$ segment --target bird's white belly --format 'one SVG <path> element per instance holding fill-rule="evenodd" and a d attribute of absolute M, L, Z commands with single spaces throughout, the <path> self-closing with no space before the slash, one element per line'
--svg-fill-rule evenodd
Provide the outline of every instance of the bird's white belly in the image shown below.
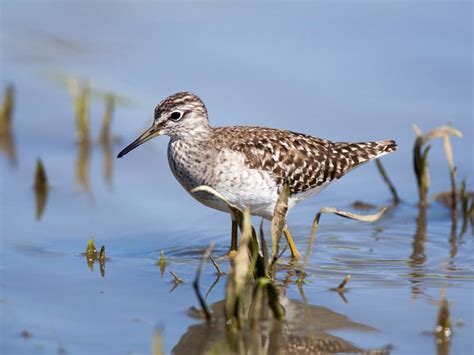
<path fill-rule="evenodd" d="M 278 188 L 275 182 L 275 178 L 270 172 L 254 169 L 249 169 L 245 164 L 243 154 L 231 151 L 223 151 L 218 158 L 218 162 L 214 168 L 214 172 L 217 179 L 213 182 L 214 188 L 233 204 L 241 209 L 250 208 L 251 214 L 261 216 L 267 219 L 271 219 L 275 204 L 278 198 Z"/>
<path fill-rule="evenodd" d="M 200 185 L 205 185 L 214 189 L 224 196 L 228 201 L 240 209 L 250 208 L 251 214 L 271 220 L 279 192 L 275 177 L 271 172 L 249 168 L 245 163 L 244 156 L 239 152 L 227 150 L 220 151 L 210 159 L 196 163 L 191 155 L 183 156 L 173 154 L 173 146 L 169 152 L 171 158 L 170 165 L 172 172 L 181 184 L 193 197 L 206 206 L 225 212 L 230 212 L 227 206 L 222 200 L 207 192 L 192 193 L 192 189 Z M 292 196 L 288 200 L 288 208 L 291 209 L 295 204 L 316 194 L 324 188 L 326 184 Z"/>
<path fill-rule="evenodd" d="M 192 189 L 200 185 L 207 185 L 219 192 L 231 203 L 241 209 L 250 208 L 251 214 L 271 219 L 275 204 L 278 198 L 278 189 L 275 182 L 275 178 L 271 173 L 262 170 L 250 169 L 246 166 L 243 155 L 238 152 L 227 150 L 220 151 L 210 159 L 197 163 L 190 155 L 182 156 L 175 154 L 173 145 L 169 149 L 170 167 L 174 175 L 181 184 L 193 197 L 206 206 L 222 211 L 229 212 L 227 205 L 218 198 L 206 192 L 191 193 Z"/>

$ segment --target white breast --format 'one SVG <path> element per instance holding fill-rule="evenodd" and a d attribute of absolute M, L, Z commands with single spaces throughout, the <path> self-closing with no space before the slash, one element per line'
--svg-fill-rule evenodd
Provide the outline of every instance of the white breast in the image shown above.
<path fill-rule="evenodd" d="M 197 200 L 207 206 L 222 211 L 229 212 L 227 206 L 219 199 L 208 193 L 203 192 L 195 193 L 189 192 L 195 187 L 202 185 L 210 186 L 221 194 L 230 202 L 242 210 L 248 207 L 253 215 L 257 215 L 270 220 L 272 216 L 279 193 L 275 177 L 271 172 L 249 168 L 245 163 L 245 158 L 242 153 L 230 150 L 213 151 L 203 147 L 199 148 L 180 141 L 170 141 L 168 149 L 168 158 L 171 169 L 174 175 L 184 188 Z M 317 193 L 324 188 L 324 185 L 290 197 L 288 206 L 290 210 L 296 203 Z"/>

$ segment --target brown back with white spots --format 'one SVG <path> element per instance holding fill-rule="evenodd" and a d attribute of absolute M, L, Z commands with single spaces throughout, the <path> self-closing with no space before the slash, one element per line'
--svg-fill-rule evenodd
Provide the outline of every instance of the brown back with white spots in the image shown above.
<path fill-rule="evenodd" d="M 396 143 L 390 140 L 386 141 L 359 143 L 333 142 L 294 132 L 276 129 L 255 127 L 238 127 L 222 127 L 213 129 L 211 144 L 216 150 L 227 149 L 240 152 L 244 155 L 248 166 L 253 169 L 259 169 L 271 172 L 275 175 L 277 185 L 281 188 L 286 181 L 289 185 L 291 195 L 304 192 L 340 178 L 350 170 L 365 162 L 382 155 L 396 150 Z"/>

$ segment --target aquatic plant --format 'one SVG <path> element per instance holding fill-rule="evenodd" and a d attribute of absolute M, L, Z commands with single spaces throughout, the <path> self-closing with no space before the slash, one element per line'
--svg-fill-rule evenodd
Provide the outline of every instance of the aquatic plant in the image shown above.
<path fill-rule="evenodd" d="M 450 142 L 450 136 L 462 137 L 462 133 L 458 130 L 450 126 L 441 126 L 431 130 L 424 135 L 416 125 L 412 125 L 415 131 L 416 137 L 413 149 L 413 162 L 416 179 L 419 192 L 419 201 L 420 205 L 427 205 L 427 194 L 429 189 L 430 181 L 428 162 L 428 154 L 431 146 L 425 145 L 431 140 L 437 138 L 443 138 L 445 154 L 449 165 L 452 188 L 452 194 L 453 202 L 452 207 L 455 212 L 457 207 L 456 184 L 455 176 L 456 172 L 453 161 L 452 149 Z"/>
<path fill-rule="evenodd" d="M 362 215 L 340 210 L 332 207 L 323 207 L 314 217 L 308 241 L 308 247 L 307 247 L 302 267 L 298 278 L 296 282 L 300 284 L 302 283 L 306 275 L 305 271 L 314 243 L 317 231 L 318 231 L 320 219 L 323 213 L 331 213 L 346 218 L 360 221 L 365 222 L 374 222 L 378 220 L 384 214 L 388 207 L 382 207 L 379 211 L 374 214 L 370 214 Z"/>
<path fill-rule="evenodd" d="M 195 193 L 209 193 L 221 199 L 229 208 L 241 231 L 240 241 L 237 250 L 231 259 L 231 267 L 228 275 L 225 302 L 225 311 L 226 323 L 229 328 L 235 330 L 245 328 L 249 322 L 252 327 L 259 321 L 261 310 L 267 307 L 271 310 L 274 319 L 282 321 L 285 313 L 279 298 L 279 293 L 274 283 L 276 275 L 276 266 L 282 254 L 279 250 L 279 240 L 285 226 L 288 200 L 288 189 L 284 188 L 278 199 L 271 222 L 272 242 L 272 257 L 269 261 L 262 222 L 260 228 L 260 238 L 258 238 L 255 229 L 251 223 L 251 217 L 249 209 L 241 211 L 227 200 L 218 192 L 207 186 L 200 186 L 191 191 Z M 317 230 L 320 218 L 323 213 L 332 213 L 347 218 L 368 222 L 373 222 L 380 218 L 385 211 L 385 206 L 376 213 L 371 215 L 360 215 L 327 207 L 321 209 L 316 215 L 313 222 L 310 238 L 310 243 L 305 256 L 305 260 L 300 277 L 304 277 L 304 271 Z M 212 316 L 199 290 L 199 280 L 203 265 L 210 256 L 212 247 L 209 247 L 203 257 L 199 266 L 193 286 L 207 320 L 210 324 Z M 338 289 L 339 293 L 343 293 L 345 285 L 351 276 L 347 276 Z M 253 290 L 251 294 L 245 293 L 249 289 Z M 221 269 L 215 264 L 219 274 Z M 298 278 L 301 284 L 302 279 Z"/>
<path fill-rule="evenodd" d="M 400 200 L 398 193 L 393 183 L 389 177 L 387 172 L 380 159 L 376 159 L 375 162 L 377 168 L 384 181 L 389 188 L 390 191 L 392 195 L 393 203 L 395 205 L 399 204 Z"/>
<path fill-rule="evenodd" d="M 221 276 L 221 275 L 225 275 L 226 273 L 222 271 L 219 265 L 215 259 L 212 255 L 211 253 L 209 256 L 209 258 L 211 261 L 216 270 L 216 275 Z"/>
<path fill-rule="evenodd" d="M 179 284 L 184 283 L 184 280 L 179 277 L 174 271 L 170 271 L 170 273 L 173 277 L 174 281 L 175 284 Z"/>
<path fill-rule="evenodd" d="M 88 240 L 86 252 L 82 254 L 86 257 L 87 264 L 92 272 L 95 262 L 99 262 L 99 268 L 101 276 L 105 278 L 105 264 L 108 259 L 105 253 L 105 245 L 102 245 L 99 252 L 98 252 L 94 242 L 93 237 Z"/>
<path fill-rule="evenodd" d="M 462 235 L 466 232 L 469 221 L 470 211 L 473 207 L 474 197 L 467 191 L 466 184 L 466 180 L 464 179 L 462 180 L 460 189 L 459 194 L 461 208 L 462 218 L 462 222 L 461 235 Z M 471 203 L 470 205 L 468 204 Z"/>
<path fill-rule="evenodd" d="M 276 319 L 281 319 L 283 313 L 279 304 L 278 294 L 272 280 L 268 277 L 270 264 L 263 257 L 262 247 L 259 243 L 255 229 L 252 225 L 250 212 L 248 209 L 241 211 L 227 200 L 223 196 L 213 189 L 207 186 L 199 186 L 193 190 L 193 193 L 204 192 L 210 193 L 219 198 L 227 204 L 235 220 L 241 231 L 240 242 L 236 252 L 232 255 L 231 268 L 228 275 L 226 291 L 225 306 L 226 323 L 230 328 L 237 329 L 243 328 L 249 319 L 250 313 L 244 311 L 244 304 L 253 303 L 254 299 L 248 300 L 244 303 L 244 290 L 249 287 L 253 288 L 255 295 L 264 291 L 268 300 L 268 305 L 271 308 Z M 285 198 L 280 196 L 279 201 L 274 209 L 281 212 L 278 218 L 282 218 L 287 213 L 281 205 L 287 203 L 287 196 L 285 203 Z M 280 235 L 285 224 L 277 221 L 273 224 L 280 227 Z M 196 292 L 201 303 L 202 298 L 198 290 L 198 282 L 195 281 Z M 210 252 L 206 252 L 204 260 L 210 256 Z M 253 281 L 249 280 L 249 275 L 253 275 Z M 197 279 L 201 272 L 196 275 Z M 266 250 L 264 254 L 269 254 Z M 216 268 L 219 272 L 220 268 Z"/>
<path fill-rule="evenodd" d="M 161 251 L 160 252 L 160 258 L 157 264 L 159 266 L 160 270 L 161 277 L 165 273 L 167 264 L 166 258 L 163 250 Z"/>
<path fill-rule="evenodd" d="M 206 303 L 204 298 L 202 296 L 200 290 L 200 278 L 204 264 L 210 256 L 214 245 L 212 244 L 211 244 L 203 255 L 199 266 L 196 272 L 196 274 L 195 278 L 193 282 L 193 286 L 201 307 L 205 315 L 205 317 L 208 323 L 210 323 L 212 318 L 211 312 L 210 311 Z"/>
<path fill-rule="evenodd" d="M 87 244 L 87 246 L 85 254 L 87 262 L 88 265 L 91 270 L 92 272 L 94 263 L 96 260 L 98 255 L 96 246 L 95 245 L 93 238 L 90 238 Z"/>

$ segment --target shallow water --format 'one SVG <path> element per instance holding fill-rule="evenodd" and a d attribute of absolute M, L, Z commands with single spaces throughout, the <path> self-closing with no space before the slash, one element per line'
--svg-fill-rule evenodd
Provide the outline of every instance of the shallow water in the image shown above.
<path fill-rule="evenodd" d="M 53 353 L 62 348 L 71 354 L 149 353 L 158 328 L 166 352 L 180 352 L 190 338 L 195 350 L 203 344 L 202 321 L 188 316 L 188 308 L 198 305 L 191 284 L 202 254 L 209 243 L 216 242 L 214 256 L 223 256 L 228 249 L 230 230 L 229 216 L 202 207 L 177 185 L 166 163 L 166 138 L 146 144 L 119 161 L 114 158 L 119 150 L 150 124 L 155 102 L 177 90 L 193 90 L 204 98 L 214 125 L 247 124 L 287 128 L 335 140 L 397 139 L 400 151 L 382 159 L 404 202 L 370 225 L 324 214 L 306 270 L 306 282 L 300 288 L 292 282 L 297 278 L 287 256 L 283 260 L 278 282 L 287 284 L 288 308 L 298 323 L 300 307 L 318 315 L 313 327 L 328 337 L 337 337 L 362 350 L 393 346 L 393 354 L 473 353 L 474 289 L 473 237 L 469 228 L 466 234 L 452 233 L 450 211 L 435 202 L 424 213 L 416 207 L 416 186 L 410 163 L 414 134 L 410 125 L 415 122 L 425 131 L 449 121 L 464 133 L 464 139 L 452 139 L 459 180 L 466 177 L 468 187 L 473 185 L 472 49 L 472 4 L 464 3 L 405 2 L 376 5 L 367 3 L 269 4 L 187 4 L 129 3 L 30 3 L 10 1 L 1 3 L 2 88 L 11 81 L 16 89 L 13 131 L 15 162 L 3 150 L 0 158 L 1 182 L 1 241 L 0 348 L 4 354 Z M 372 164 L 359 169 L 292 211 L 288 219 L 300 251 L 306 251 L 313 216 L 323 205 L 349 209 L 352 202 L 359 199 L 380 206 L 390 204 L 389 192 Z M 94 89 L 111 90 L 129 99 L 116 107 L 113 118 L 113 143 L 107 148 L 96 142 L 104 107 L 102 97 L 95 97 L 91 107 L 93 144 L 89 148 L 76 145 L 72 103 L 62 79 L 66 74 L 90 79 Z M 449 345 L 437 346 L 432 332 L 436 322 L 441 290 L 445 290 L 453 320 L 455 333 Z M 431 193 L 449 189 L 449 176 L 441 142 L 434 142 L 430 153 Z M 39 213 L 32 187 L 36 158 L 43 159 L 51 188 Z M 108 259 L 103 278 L 97 263 L 91 272 L 83 255 L 89 238 L 94 236 L 97 246 L 105 244 Z M 208 304 L 216 304 L 224 298 L 225 277 L 221 277 L 207 297 Z M 205 294 L 217 279 L 211 264 L 205 267 L 200 283 Z M 352 276 L 343 297 L 333 290 L 348 273 Z M 156 264 L 163 250 L 169 263 L 163 276 Z M 169 270 L 176 272 L 186 282 L 175 287 Z M 219 265 L 227 271 L 229 263 L 222 258 Z M 20 335 L 26 329 L 32 337 Z M 336 326 L 330 321 L 343 318 Z"/>

